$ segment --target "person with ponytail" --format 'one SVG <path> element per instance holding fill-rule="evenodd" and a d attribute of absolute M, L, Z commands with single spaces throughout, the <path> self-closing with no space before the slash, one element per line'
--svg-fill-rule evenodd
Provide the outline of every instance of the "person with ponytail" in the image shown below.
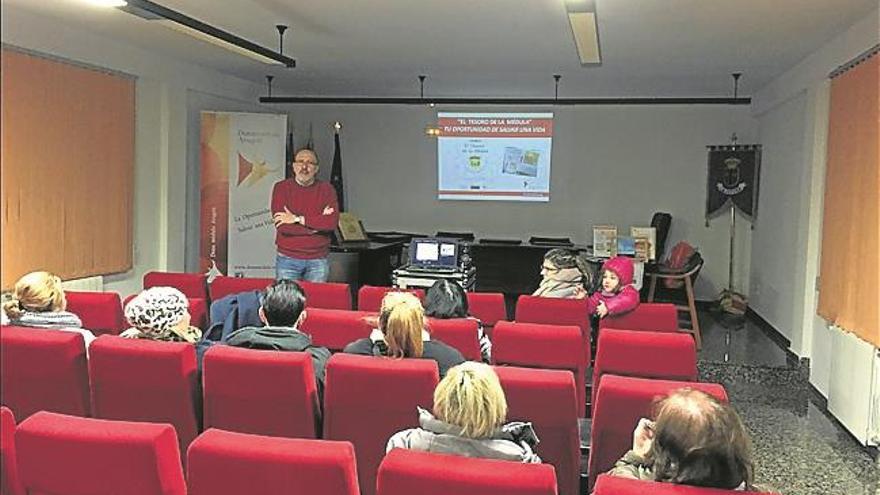
<path fill-rule="evenodd" d="M 372 331 L 370 337 L 357 340 L 347 345 L 342 352 L 353 354 L 380 356 L 395 358 L 413 358 L 434 359 L 438 364 L 440 375 L 444 376 L 450 368 L 465 361 L 461 353 L 457 350 L 438 340 L 432 340 L 425 328 L 425 319 L 424 310 L 418 298 L 412 294 L 404 292 L 388 292 L 383 299 L 378 318 L 375 322 L 378 327 Z"/>
<path fill-rule="evenodd" d="M 485 458 L 539 464 L 541 460 L 535 451 L 538 440 L 530 422 L 514 422 L 505 424 L 507 413 L 506 399 L 498 377 L 491 367 L 483 363 L 467 362 L 452 368 L 435 389 L 433 400 L 433 413 L 418 407 L 419 427 L 395 433 L 387 443 L 386 452 L 396 448 L 401 448 L 479 458 Z"/>
<path fill-rule="evenodd" d="M 87 348 L 95 338 L 93 333 L 82 328 L 82 322 L 78 316 L 66 310 L 67 302 L 59 277 L 44 271 L 27 273 L 16 282 L 10 299 L 2 304 L 3 313 L 9 320 L 9 325 L 24 327 L 61 330 L 75 332 L 82 335 Z"/>

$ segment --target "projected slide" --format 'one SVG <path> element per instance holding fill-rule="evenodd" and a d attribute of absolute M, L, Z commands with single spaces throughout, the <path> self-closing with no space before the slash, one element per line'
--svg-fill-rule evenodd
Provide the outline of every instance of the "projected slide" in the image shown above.
<path fill-rule="evenodd" d="M 553 119 L 553 113 L 442 113 L 438 114 L 439 135 L 438 140 L 438 198 L 442 200 L 487 200 L 548 202 L 550 195 L 550 173 Z"/>

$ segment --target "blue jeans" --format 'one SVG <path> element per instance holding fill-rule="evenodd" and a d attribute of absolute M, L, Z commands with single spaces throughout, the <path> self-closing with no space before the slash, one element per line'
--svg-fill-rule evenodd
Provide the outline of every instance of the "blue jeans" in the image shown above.
<path fill-rule="evenodd" d="M 313 282 L 326 282 L 329 275 L 329 263 L 327 258 L 311 259 L 298 259 L 286 256 L 279 253 L 276 256 L 276 279 L 303 280 Z"/>

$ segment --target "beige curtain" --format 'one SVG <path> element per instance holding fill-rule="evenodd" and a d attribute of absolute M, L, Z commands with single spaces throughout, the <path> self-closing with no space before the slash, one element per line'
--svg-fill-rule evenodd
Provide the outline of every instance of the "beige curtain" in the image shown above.
<path fill-rule="evenodd" d="M 127 271 L 132 267 L 132 208 L 134 149 L 134 79 L 86 68 L 4 48 L 2 52 L 2 148 L 0 188 L 0 228 L 2 232 L 2 287 L 8 290 L 22 274 L 35 270 L 48 270 L 66 279 Z"/>
<path fill-rule="evenodd" d="M 832 80 L 831 87 L 830 112 L 828 138 L 818 315 L 880 348 L 880 232 L 880 117 L 880 55 L 876 54 Z"/>

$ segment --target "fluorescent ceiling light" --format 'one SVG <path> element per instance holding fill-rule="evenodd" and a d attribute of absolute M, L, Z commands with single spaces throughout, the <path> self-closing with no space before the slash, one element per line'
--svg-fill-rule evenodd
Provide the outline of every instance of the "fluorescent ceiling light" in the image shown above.
<path fill-rule="evenodd" d="M 565 7 L 570 23 L 575 43 L 582 65 L 595 65 L 601 63 L 595 0 L 565 0 Z"/>
<path fill-rule="evenodd" d="M 127 5 L 127 2 L 124 0 L 85 0 L 90 4 L 94 6 L 101 7 L 106 7 L 110 8 L 115 7 L 121 7 Z"/>
<path fill-rule="evenodd" d="M 228 32 L 151 1 L 147 0 L 127 0 L 124 6 L 120 6 L 120 10 L 186 34 L 239 54 L 267 64 L 283 65 L 287 67 L 295 67 L 296 61 L 292 58 L 254 43 Z M 111 0 L 97 0 L 101 1 L 113 1 Z"/>
<path fill-rule="evenodd" d="M 235 53 L 266 64 L 279 65 L 286 65 L 282 62 L 246 49 L 229 42 L 207 34 L 188 26 L 166 19 L 154 21 L 163 26 L 181 33 L 186 34 L 202 41 L 207 42 Z"/>
<path fill-rule="evenodd" d="M 568 14 L 578 53 L 582 64 L 601 64 L 601 59 L 599 48 L 598 32 L 595 12 L 569 12 Z"/>

